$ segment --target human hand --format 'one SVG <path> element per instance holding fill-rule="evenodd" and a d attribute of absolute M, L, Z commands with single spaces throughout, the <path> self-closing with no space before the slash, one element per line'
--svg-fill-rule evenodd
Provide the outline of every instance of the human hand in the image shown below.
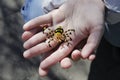
<path fill-rule="evenodd" d="M 75 31 L 74 35 L 71 36 L 72 40 L 72 41 L 69 42 L 73 45 L 68 46 L 64 43 L 62 43 L 62 45 L 49 56 L 44 60 L 41 63 L 39 71 L 41 75 L 47 73 L 47 69 L 51 66 L 60 61 L 72 52 L 73 58 L 75 59 L 74 55 L 79 54 L 80 56 L 76 57 L 89 58 L 90 60 L 91 56 L 91 53 L 95 51 L 99 43 L 103 33 L 103 24 L 104 10 L 104 6 L 101 0 L 94 0 L 90 1 L 86 0 L 82 1 L 83 0 L 78 0 L 70 2 L 69 2 L 62 5 L 60 8 L 53 11 L 47 14 L 36 18 L 30 21 L 24 25 L 25 34 L 24 32 L 23 35 L 23 39 L 28 40 L 24 43 L 24 47 L 27 49 L 24 53 L 24 57 L 29 58 L 27 57 L 32 57 L 42 53 L 45 53 L 52 50 L 56 45 L 56 42 L 54 41 L 51 42 L 52 48 L 48 46 L 48 43 L 46 43 L 42 42 L 46 39 L 46 35 L 41 32 L 35 34 L 38 27 L 39 26 L 43 24 L 52 24 L 53 21 L 55 23 L 54 27 L 59 26 L 63 26 L 63 28 L 65 31 L 69 29 L 75 29 Z M 83 48 L 82 47 L 81 51 L 77 50 L 73 51 L 77 44 L 81 42 L 81 41 L 86 38 L 87 38 L 87 41 Z M 30 33 L 29 35 L 28 36 L 29 31 Z M 67 58 L 66 62 L 68 60 Z M 33 30 L 33 33 L 31 33 L 32 32 Z M 70 7 L 70 11 L 69 9 Z M 25 37 L 26 36 L 28 37 Z"/>

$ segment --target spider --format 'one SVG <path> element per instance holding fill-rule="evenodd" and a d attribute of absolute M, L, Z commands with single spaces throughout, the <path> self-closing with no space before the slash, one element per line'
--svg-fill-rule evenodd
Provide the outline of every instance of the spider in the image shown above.
<path fill-rule="evenodd" d="M 67 42 L 67 45 L 71 44 L 68 42 L 73 40 L 72 39 L 70 36 L 70 35 L 73 34 L 71 33 L 76 31 L 73 29 L 69 29 L 66 31 L 63 30 L 62 26 L 59 26 L 59 27 L 54 30 L 53 30 L 49 28 L 44 28 L 46 29 L 50 32 L 46 33 L 45 30 L 43 33 L 47 35 L 47 38 L 50 40 L 48 41 L 49 47 L 52 47 L 50 44 L 51 41 L 56 41 L 57 43 L 66 42 Z"/>

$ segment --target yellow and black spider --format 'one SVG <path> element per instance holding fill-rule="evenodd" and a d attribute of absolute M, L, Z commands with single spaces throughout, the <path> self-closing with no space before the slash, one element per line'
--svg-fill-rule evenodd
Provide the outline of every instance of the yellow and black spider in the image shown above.
<path fill-rule="evenodd" d="M 73 29 L 69 29 L 66 31 L 65 32 L 61 26 L 59 26 L 59 27 L 54 30 L 53 30 L 49 28 L 46 28 L 49 30 L 48 33 L 44 32 L 42 32 L 46 34 L 48 39 L 49 39 L 48 43 L 50 48 L 51 47 L 52 47 L 50 44 L 51 41 L 56 41 L 57 43 L 66 42 L 67 42 L 67 45 L 71 44 L 68 42 L 73 40 L 72 39 L 70 36 L 70 35 L 73 34 L 71 33 L 76 31 Z"/>

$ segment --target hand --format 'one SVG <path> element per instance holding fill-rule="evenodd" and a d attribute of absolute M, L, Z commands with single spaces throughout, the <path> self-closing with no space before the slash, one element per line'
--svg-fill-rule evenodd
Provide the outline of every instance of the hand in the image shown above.
<path fill-rule="evenodd" d="M 71 44 L 73 45 L 67 46 L 66 43 L 64 43 L 59 46 L 58 49 L 53 52 L 52 53 L 51 55 L 47 57 L 41 62 L 39 70 L 40 74 L 42 75 L 46 74 L 49 67 L 62 60 L 63 59 L 64 61 L 62 62 L 67 63 L 66 62 L 70 64 L 69 62 L 70 62 L 68 58 L 64 58 L 72 52 L 73 59 L 79 58 L 79 57 L 91 59 L 92 54 L 97 48 L 103 33 L 104 29 L 103 25 L 104 19 L 103 21 L 104 13 L 104 6 L 101 0 L 94 0 L 90 1 L 86 0 L 79 0 L 73 1 L 71 0 L 62 5 L 60 8 L 53 11 L 47 14 L 36 18 L 30 21 L 24 25 L 25 34 L 24 32 L 23 35 L 23 39 L 28 40 L 24 43 L 24 47 L 27 49 L 24 53 L 24 57 L 29 58 L 27 57 L 32 57 L 38 55 L 42 53 L 45 53 L 52 50 L 53 49 L 57 46 L 55 41 L 52 41 L 51 45 L 54 46 L 53 48 L 49 47 L 47 41 L 46 43 L 42 42 L 46 39 L 46 35 L 41 32 L 35 34 L 34 29 L 36 32 L 37 28 L 40 28 L 40 25 L 45 24 L 52 24 L 52 22 L 55 23 L 53 27 L 59 26 L 63 26 L 63 28 L 66 32 L 69 29 L 75 29 L 75 31 L 74 35 L 71 36 L 72 39 Z M 87 37 L 87 41 L 83 48 L 82 47 L 81 51 L 77 50 L 73 51 L 76 46 L 84 39 L 86 39 Z M 79 54 L 78 58 L 74 56 L 77 55 Z M 30 32 L 34 31 L 33 32 L 33 33 Z M 24 37 L 27 36 L 27 38 Z M 64 63 L 60 63 L 62 64 Z"/>

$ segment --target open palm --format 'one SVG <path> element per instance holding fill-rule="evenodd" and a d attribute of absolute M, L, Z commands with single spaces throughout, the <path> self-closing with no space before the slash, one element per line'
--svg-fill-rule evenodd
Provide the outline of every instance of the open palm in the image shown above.
<path fill-rule="evenodd" d="M 24 28 L 25 31 L 22 36 L 25 41 L 24 46 L 27 50 L 24 53 L 24 57 L 28 58 L 31 57 L 36 56 L 41 54 L 50 52 L 52 54 L 47 57 L 41 62 L 39 71 L 41 75 L 46 72 L 49 67 L 55 64 L 63 59 L 73 51 L 74 53 L 74 48 L 83 40 L 87 38 L 87 41 L 81 51 L 78 51 L 78 52 L 82 58 L 87 58 L 91 56 L 91 52 L 92 54 L 96 48 L 97 48 L 103 33 L 104 29 L 103 25 L 104 19 L 103 21 L 104 13 L 104 6 L 101 0 L 94 0 L 90 1 L 86 0 L 78 0 L 74 1 L 70 0 L 62 5 L 59 9 L 54 10 L 46 15 L 40 16 L 32 20 L 25 24 L 23 28 Z M 51 40 L 49 39 L 46 40 L 47 35 L 42 32 L 42 31 L 36 34 L 37 30 L 41 28 L 43 24 L 50 24 L 52 25 L 51 29 L 55 30 L 58 26 L 62 26 L 62 30 L 63 28 L 65 32 L 66 31 L 70 29 L 74 29 L 75 30 L 70 37 L 73 40 L 69 40 L 70 44 L 71 45 L 67 45 L 65 41 L 59 46 L 58 47 L 58 42 L 53 40 L 50 42 L 51 48 L 48 44 L 48 42 Z M 56 47 L 57 45 L 57 49 Z"/>

